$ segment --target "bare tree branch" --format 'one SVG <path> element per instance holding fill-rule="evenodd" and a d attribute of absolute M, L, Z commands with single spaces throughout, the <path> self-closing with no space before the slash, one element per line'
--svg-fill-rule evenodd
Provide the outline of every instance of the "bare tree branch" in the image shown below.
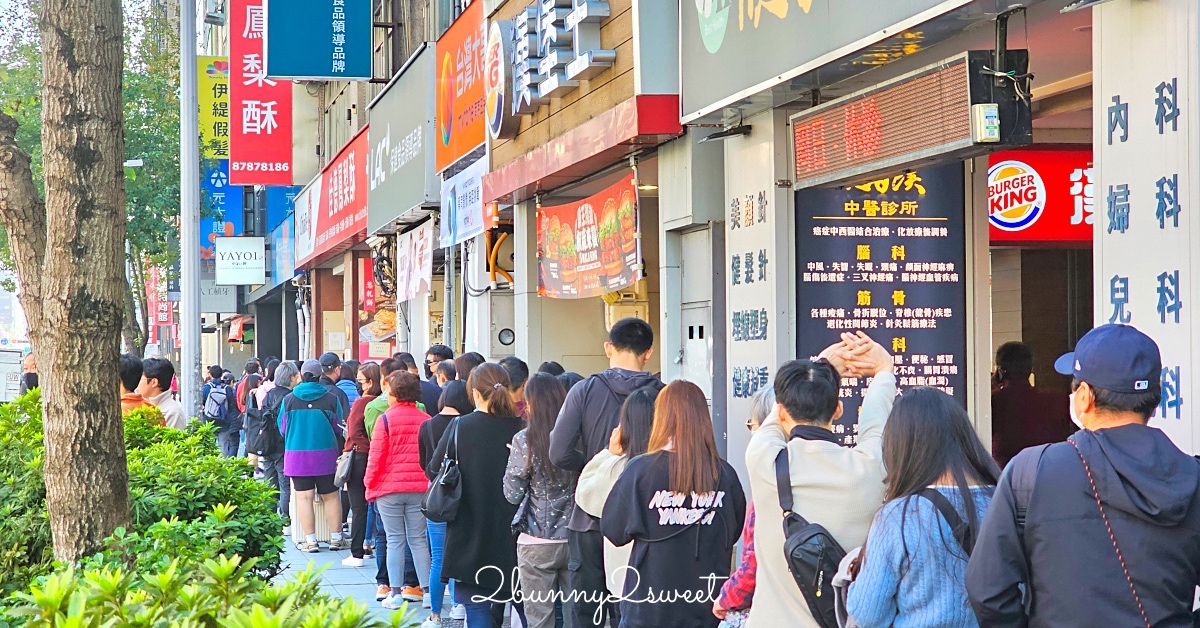
<path fill-rule="evenodd" d="M 30 333 L 37 335 L 42 318 L 42 291 L 41 280 L 47 240 L 46 229 L 47 222 L 45 206 L 38 194 L 33 178 L 30 158 L 16 143 L 17 120 L 0 110 L 0 220 L 8 232 L 21 286 L 20 301 L 30 325 Z"/>

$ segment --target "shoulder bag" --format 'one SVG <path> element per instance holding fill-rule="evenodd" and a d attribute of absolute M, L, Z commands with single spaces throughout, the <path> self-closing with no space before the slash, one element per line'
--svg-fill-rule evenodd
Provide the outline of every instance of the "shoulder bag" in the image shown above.
<path fill-rule="evenodd" d="M 786 445 L 775 458 L 775 469 L 779 502 L 783 512 L 784 551 L 789 570 L 802 593 L 814 620 L 823 628 L 837 628 L 838 624 L 835 611 L 833 579 L 846 552 L 828 531 L 819 524 L 811 523 L 792 510 L 793 506 L 788 451 Z"/>
<path fill-rule="evenodd" d="M 422 502 L 422 512 L 428 520 L 440 523 L 450 523 L 455 519 L 462 496 L 461 473 L 458 464 L 458 435 L 460 418 L 455 418 L 448 429 L 452 431 L 448 436 L 447 447 L 440 470 L 428 488 Z M 451 455 L 451 443 L 453 447 L 453 455 Z"/>

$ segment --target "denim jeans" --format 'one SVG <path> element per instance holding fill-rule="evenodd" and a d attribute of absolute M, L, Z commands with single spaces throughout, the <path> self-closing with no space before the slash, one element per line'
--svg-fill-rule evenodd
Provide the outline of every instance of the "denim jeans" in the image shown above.
<path fill-rule="evenodd" d="M 446 585 L 442 581 L 441 576 L 444 555 L 447 524 L 429 521 L 426 526 L 429 539 L 431 552 L 431 565 L 429 583 L 429 590 L 431 601 L 431 613 L 441 615 Z M 451 579 L 449 586 L 451 599 L 454 599 L 455 584 Z"/>
<path fill-rule="evenodd" d="M 367 520 L 366 529 L 364 535 L 364 539 L 373 541 L 375 538 L 376 516 L 374 502 L 368 502 L 367 509 Z"/>
<path fill-rule="evenodd" d="M 404 558 L 403 553 L 406 546 L 411 550 L 420 584 L 423 588 L 428 585 L 431 557 L 430 547 L 426 533 L 426 521 L 421 511 L 420 505 L 423 497 L 422 493 L 394 493 L 380 496 L 376 501 L 376 506 L 382 516 L 387 538 L 389 560 L 387 561 L 389 580 L 395 588 L 404 578 Z"/>
<path fill-rule="evenodd" d="M 217 443 L 222 455 L 227 458 L 236 457 L 238 453 L 239 442 L 241 431 L 235 431 L 219 432 L 217 435 Z"/>
<path fill-rule="evenodd" d="M 493 604 L 487 601 L 479 602 L 472 602 L 472 596 L 488 596 L 493 592 L 480 587 L 468 585 L 460 582 L 456 584 L 453 600 L 458 604 L 462 604 L 466 610 L 465 628 L 495 628 L 500 625 L 495 622 L 493 612 Z"/>
<path fill-rule="evenodd" d="M 278 513 L 290 522 L 290 504 L 291 484 L 289 480 L 283 473 L 283 453 L 260 457 L 264 473 L 264 480 L 279 491 Z"/>

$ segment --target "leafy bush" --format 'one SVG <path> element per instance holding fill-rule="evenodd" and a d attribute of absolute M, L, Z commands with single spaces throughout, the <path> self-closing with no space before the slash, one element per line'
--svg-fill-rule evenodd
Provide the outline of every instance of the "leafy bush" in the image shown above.
<path fill-rule="evenodd" d="M 245 459 L 221 457 L 208 438 L 212 431 L 209 425 L 181 439 L 159 442 L 145 449 L 129 451 L 128 457 L 131 524 L 132 530 L 147 530 L 158 521 L 176 519 L 186 522 L 203 522 L 213 508 L 222 504 L 236 505 L 236 514 L 225 523 L 221 534 L 233 534 L 244 543 L 235 550 L 245 557 L 259 558 L 258 569 L 269 575 L 278 570 L 283 543 L 281 532 L 284 521 L 274 510 L 278 501 L 276 490 L 252 477 L 252 469 Z"/>
<path fill-rule="evenodd" d="M 417 625 L 406 609 L 392 615 L 389 622 L 372 618 L 366 607 L 352 600 L 335 600 L 320 591 L 321 572 L 311 568 L 287 583 L 271 585 L 253 576 L 254 562 L 234 556 L 209 559 L 193 568 L 180 561 L 173 562 L 161 571 L 136 575 L 117 569 L 89 569 L 78 575 L 70 568 L 48 577 L 29 592 L 18 595 L 19 605 L 13 612 L 17 621 L 22 617 L 30 624 L 56 627 L 209 626 L 223 625 L 229 628 L 366 628 Z"/>
<path fill-rule="evenodd" d="M 135 410 L 124 417 L 129 479 L 131 526 L 110 538 L 102 555 L 89 560 L 95 565 L 121 566 L 126 569 L 161 569 L 174 557 L 192 561 L 235 553 L 255 558 L 254 568 L 263 575 L 275 575 L 280 563 L 282 518 L 275 514 L 276 494 L 268 485 L 254 480 L 246 460 L 220 457 L 212 425 L 194 425 L 184 431 L 161 427 L 161 413 L 155 408 Z M 52 543 L 46 509 L 42 466 L 44 449 L 40 395 L 36 389 L 13 402 L 0 405 L 0 599 L 27 588 L 35 579 L 51 572 L 53 564 Z"/>
<path fill-rule="evenodd" d="M 42 472 L 43 449 L 40 393 L 36 389 L 11 403 L 0 405 L 0 511 L 0 597 L 25 588 L 34 578 L 49 572 L 52 561 L 52 543 L 45 503 L 45 487 Z"/>

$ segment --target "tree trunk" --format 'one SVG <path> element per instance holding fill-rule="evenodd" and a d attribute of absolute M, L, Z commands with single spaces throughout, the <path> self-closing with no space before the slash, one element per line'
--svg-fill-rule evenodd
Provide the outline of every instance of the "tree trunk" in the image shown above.
<path fill-rule="evenodd" d="M 15 146 L 15 121 L 0 113 L 0 218 L 13 236 L 13 246 L 22 289 L 21 300 L 29 320 L 30 338 L 41 378 L 46 451 L 44 469 L 49 517 L 56 559 L 74 561 L 99 549 L 115 528 L 129 524 L 128 481 L 116 372 L 125 302 L 124 248 L 126 219 L 123 168 L 124 142 L 122 104 L 123 28 L 121 0 L 42 0 L 39 13 L 43 58 L 43 120 L 42 139 L 46 197 L 44 205 L 39 201 L 29 173 L 29 159 Z"/>

